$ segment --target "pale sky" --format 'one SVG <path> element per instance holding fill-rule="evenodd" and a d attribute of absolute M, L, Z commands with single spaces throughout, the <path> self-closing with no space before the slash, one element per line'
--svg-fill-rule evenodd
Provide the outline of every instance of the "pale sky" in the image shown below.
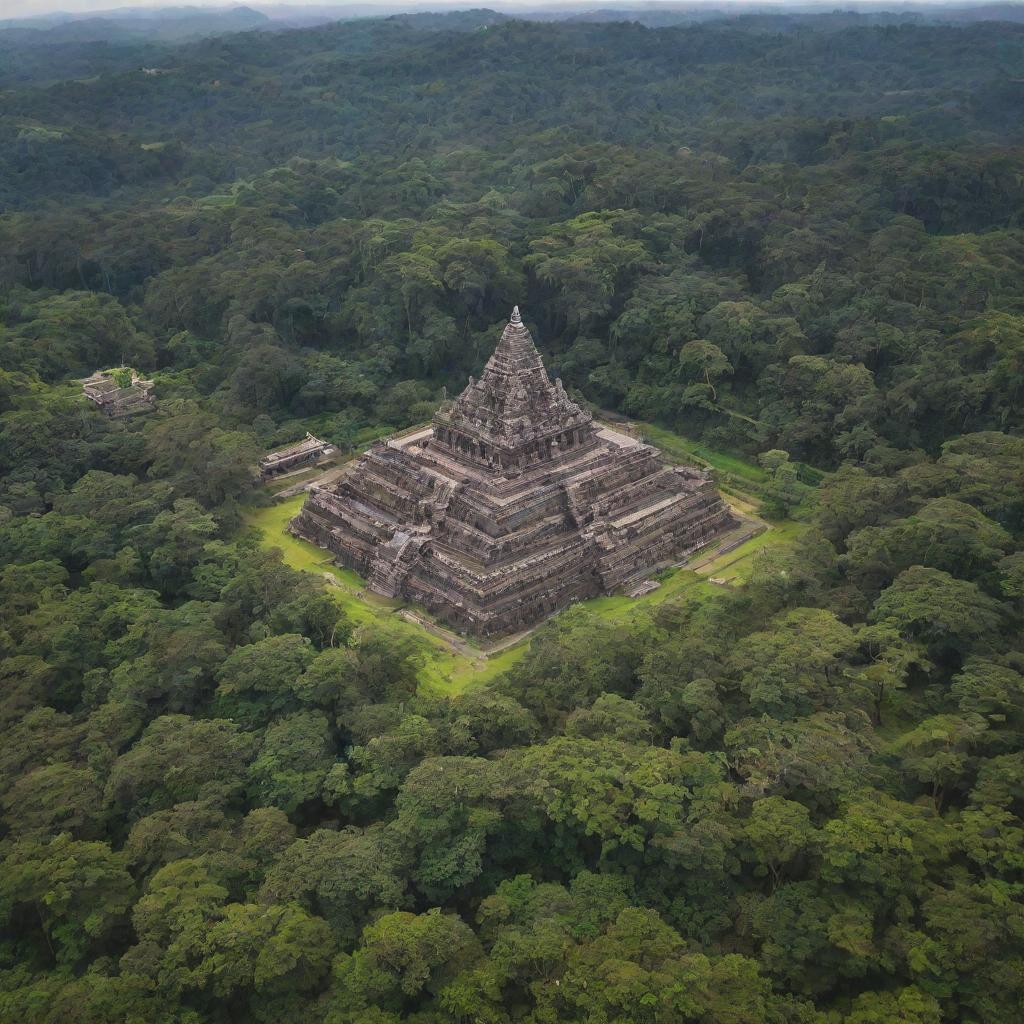
<path fill-rule="evenodd" d="M 0 0 L 0 20 L 59 12 L 79 14 L 100 11 L 106 12 L 120 8 L 138 9 L 143 8 L 152 9 L 174 7 L 211 7 L 225 9 L 242 6 L 259 6 L 258 2 L 250 5 L 241 0 L 236 3 L 227 3 L 223 0 L 212 0 L 208 2 L 201 0 L 136 0 L 121 4 L 113 0 Z M 315 6 L 330 6 L 330 2 L 317 4 L 315 0 L 273 0 L 273 5 Z M 374 3 L 374 0 L 358 0 L 358 2 Z M 339 0 L 341 4 L 352 0 Z M 427 3 L 422 6 L 429 8 L 431 4 Z"/>
<path fill-rule="evenodd" d="M 584 9 L 605 6 L 621 8 L 634 8 L 658 6 L 648 0 L 516 0 L 488 3 L 484 0 L 436 0 L 337 0 L 336 4 L 322 0 L 256 0 L 248 5 L 242 0 L 229 4 L 222 0 L 132 0 L 121 5 L 114 0 L 0 0 L 0 20 L 60 12 L 78 14 L 110 11 L 119 7 L 129 8 L 212 7 L 224 9 L 240 6 L 251 6 L 256 9 L 289 6 L 324 8 L 376 5 L 389 9 L 397 7 L 417 7 L 428 10 L 483 8 L 502 9 L 536 9 L 554 1 L 559 7 L 577 6 Z M 681 3 L 676 0 L 672 6 L 698 6 L 704 3 L 717 8 L 735 5 L 764 7 L 774 5 L 772 0 L 685 0 Z M 842 3 L 843 8 L 870 6 L 876 5 Z M 880 2 L 876 6 L 888 6 Z"/>

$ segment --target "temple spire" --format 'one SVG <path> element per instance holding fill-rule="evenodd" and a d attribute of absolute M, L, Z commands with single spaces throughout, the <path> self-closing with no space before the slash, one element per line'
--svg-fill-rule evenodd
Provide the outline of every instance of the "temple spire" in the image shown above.
<path fill-rule="evenodd" d="M 498 343 L 479 380 L 473 380 L 448 408 L 439 411 L 435 419 L 436 437 L 460 434 L 491 452 L 501 449 L 505 453 L 564 435 L 569 431 L 590 429 L 591 416 L 572 401 L 561 387 L 551 382 L 528 328 L 523 323 L 519 308 L 515 306 Z"/>
<path fill-rule="evenodd" d="M 528 329 L 523 322 L 518 306 L 516 305 L 503 331 L 496 349 L 491 358 L 485 366 L 482 381 L 487 380 L 497 372 L 510 371 L 514 368 L 520 371 L 531 369 L 536 373 L 538 379 L 531 391 L 546 384 L 547 380 L 542 361 Z"/>

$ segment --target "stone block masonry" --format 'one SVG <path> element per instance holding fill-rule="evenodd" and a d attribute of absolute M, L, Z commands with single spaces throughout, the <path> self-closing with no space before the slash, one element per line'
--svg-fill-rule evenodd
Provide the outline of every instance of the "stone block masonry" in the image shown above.
<path fill-rule="evenodd" d="M 83 394 L 109 417 L 115 419 L 152 411 L 156 406 L 153 394 L 154 382 L 143 378 L 130 368 L 100 371 L 83 381 Z"/>
<path fill-rule="evenodd" d="M 336 450 L 330 443 L 319 439 L 308 432 L 303 440 L 287 448 L 266 454 L 259 462 L 258 473 L 261 480 L 265 481 L 301 469 L 306 466 L 314 465 L 322 459 L 333 454 Z"/>
<path fill-rule="evenodd" d="M 482 375 L 436 414 L 431 427 L 374 446 L 329 487 L 314 487 L 290 529 L 331 552 L 338 563 L 362 573 L 375 593 L 415 601 L 448 625 L 476 636 L 495 636 L 524 630 L 569 604 L 603 593 L 635 589 L 645 578 L 711 542 L 737 524 L 706 471 L 665 465 L 657 449 L 593 421 L 591 415 L 571 400 L 559 380 L 552 383 L 517 307 Z"/>

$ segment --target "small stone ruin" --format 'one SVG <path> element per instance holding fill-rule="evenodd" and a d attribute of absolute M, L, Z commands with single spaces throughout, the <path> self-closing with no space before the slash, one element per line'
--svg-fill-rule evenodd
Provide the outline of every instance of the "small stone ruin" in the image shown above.
<path fill-rule="evenodd" d="M 260 459 L 258 470 L 261 481 L 265 481 L 308 466 L 314 465 L 322 459 L 334 454 L 336 450 L 330 443 L 319 439 L 307 431 L 306 437 L 301 441 L 284 449 L 269 453 Z"/>
<path fill-rule="evenodd" d="M 154 382 L 143 378 L 130 368 L 121 368 L 97 372 L 83 382 L 83 392 L 86 398 L 93 402 L 110 418 L 119 418 L 152 411 L 157 405 L 153 394 Z"/>

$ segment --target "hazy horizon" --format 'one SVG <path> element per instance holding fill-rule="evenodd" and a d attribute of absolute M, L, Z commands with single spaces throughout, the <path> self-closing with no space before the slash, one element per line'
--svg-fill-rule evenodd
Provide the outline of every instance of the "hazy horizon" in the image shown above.
<path fill-rule="evenodd" d="M 425 11 L 484 7 L 527 10 L 543 7 L 577 7 L 583 9 L 605 7 L 637 8 L 667 6 L 675 7 L 800 8 L 820 7 L 824 10 L 841 9 L 904 9 L 942 6 L 951 7 L 1021 5 L 1024 0 L 995 0 L 991 3 L 981 0 L 937 0 L 933 3 L 916 0 L 859 0 L 847 3 L 818 0 L 791 2 L 787 0 L 497 0 L 493 3 L 453 0 L 316 0 L 275 0 L 265 3 L 226 3 L 221 0 L 193 0 L 187 3 L 176 3 L 165 0 L 133 0 L 121 4 L 107 0 L 5 0 L 0 5 L 0 21 L 63 14 L 78 16 L 128 10 L 148 10 L 192 8 L 230 9 L 242 7 L 263 10 L 285 7 L 331 8 L 378 7 L 385 11 L 400 7 L 421 8 Z"/>

